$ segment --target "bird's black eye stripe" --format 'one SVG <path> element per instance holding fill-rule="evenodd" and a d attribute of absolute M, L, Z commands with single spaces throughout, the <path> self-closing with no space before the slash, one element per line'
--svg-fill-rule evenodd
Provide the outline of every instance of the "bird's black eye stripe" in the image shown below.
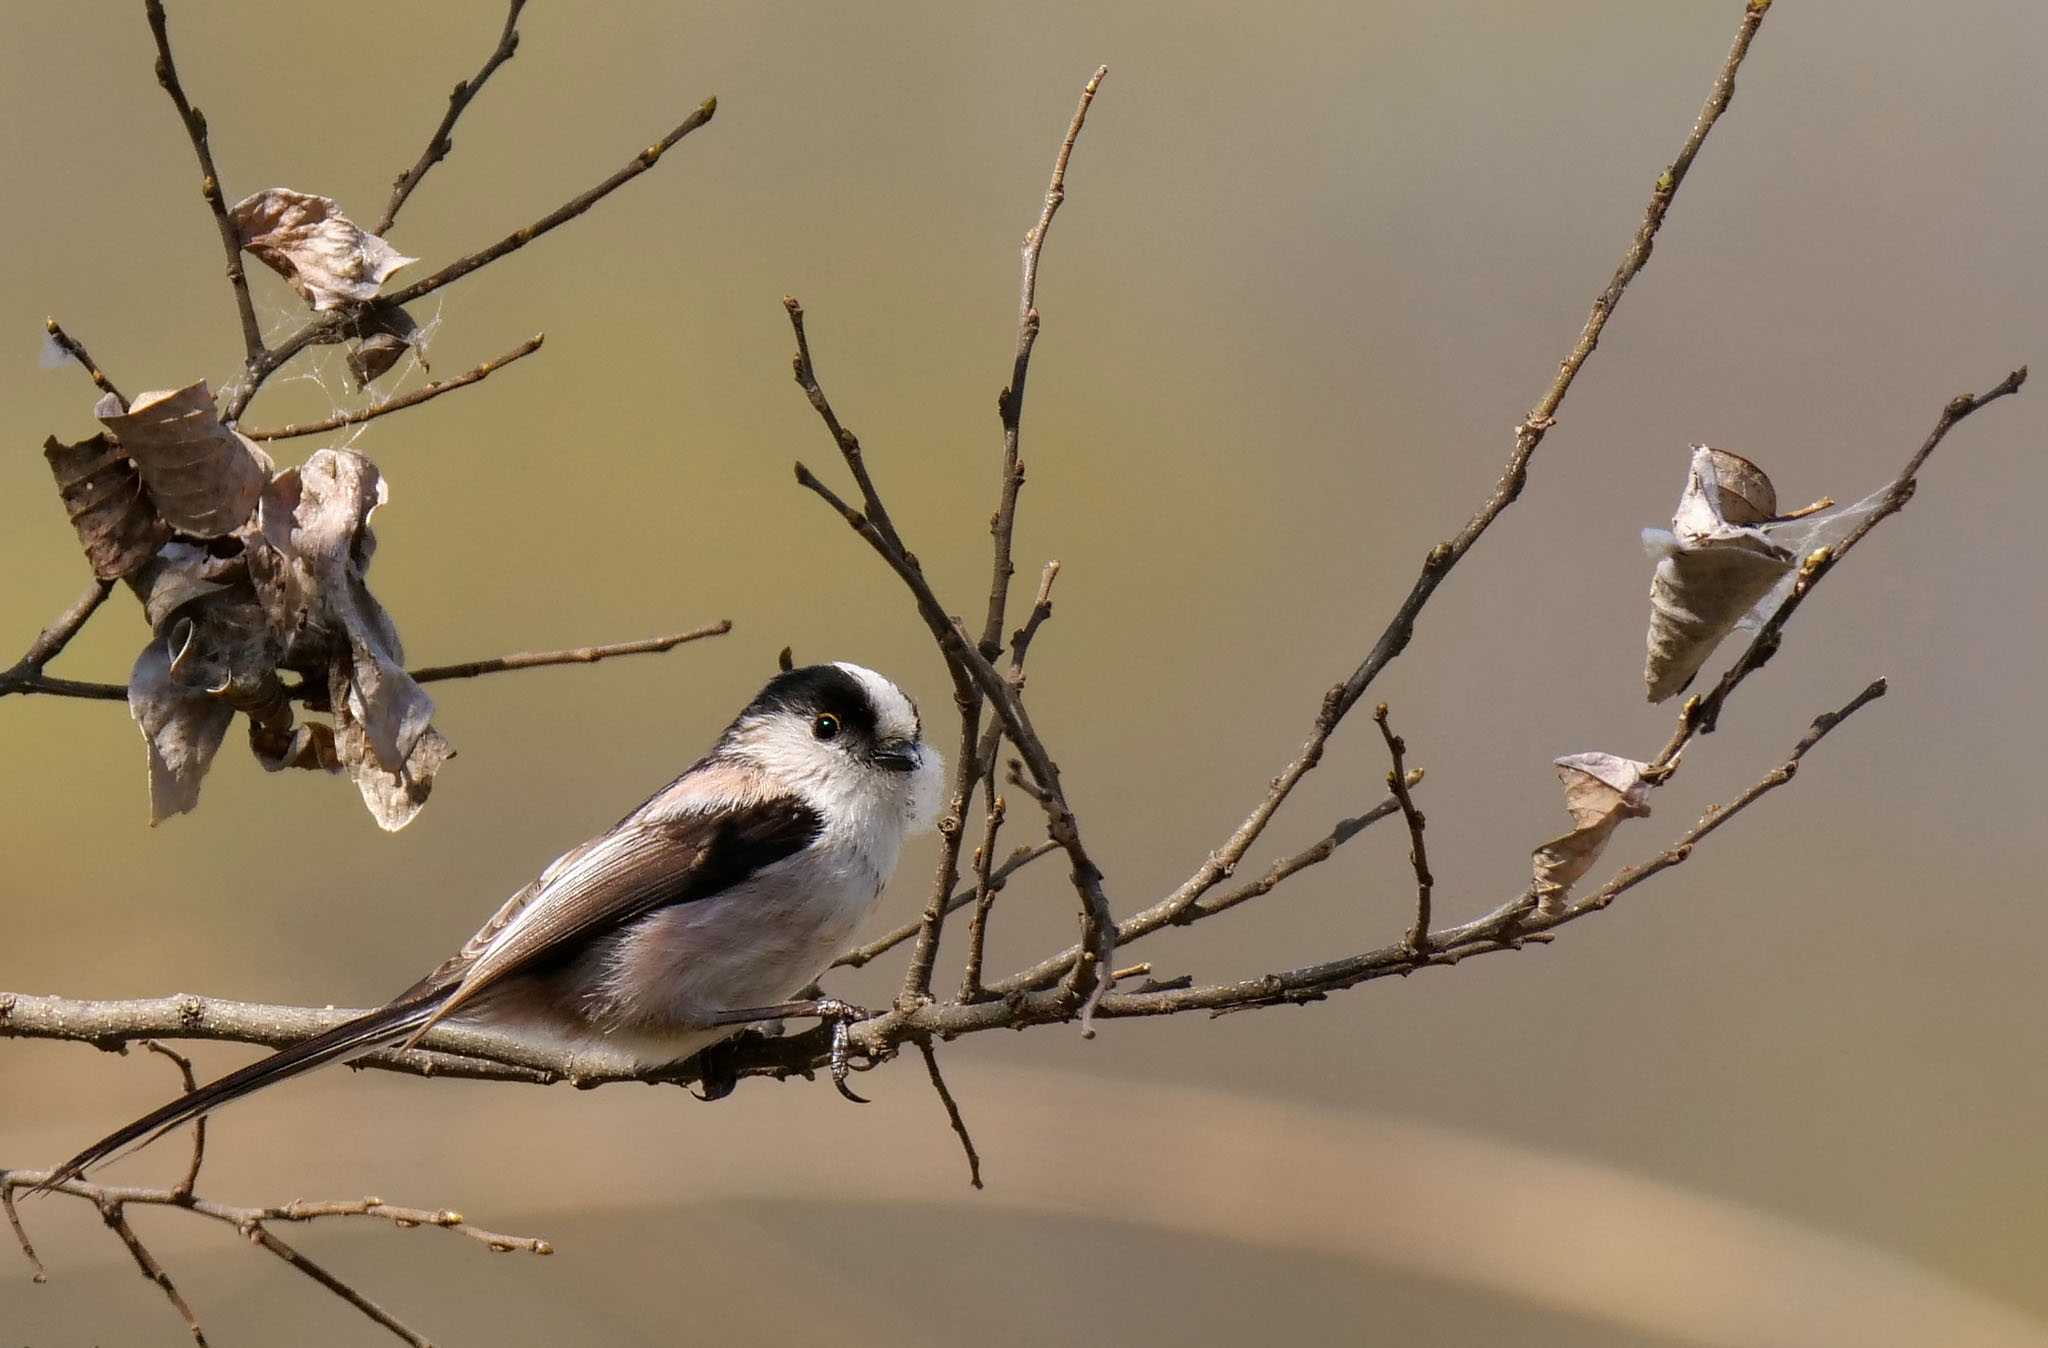
<path fill-rule="evenodd" d="M 813 730 L 815 738 L 824 741 L 832 740 L 840 733 L 841 725 L 839 718 L 828 713 L 817 716 L 814 721 Z"/>

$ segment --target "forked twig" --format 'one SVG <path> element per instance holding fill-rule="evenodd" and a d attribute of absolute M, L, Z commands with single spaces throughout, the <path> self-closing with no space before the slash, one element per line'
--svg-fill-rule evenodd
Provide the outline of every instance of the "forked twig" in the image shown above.
<path fill-rule="evenodd" d="M 453 145 L 451 134 L 456 122 L 495 71 L 515 54 L 520 40 L 517 23 L 527 0 L 510 0 L 498 43 L 474 77 L 457 83 L 450 94 L 448 107 L 416 162 L 394 180 L 392 194 L 384 214 L 371 232 L 380 236 L 388 233 L 408 198 L 431 169 L 451 152 Z"/>
<path fill-rule="evenodd" d="M 1425 819 L 1414 804 L 1407 785 L 1408 770 L 1405 765 L 1406 741 L 1392 732 L 1387 704 L 1377 705 L 1374 719 L 1382 734 L 1392 765 L 1386 777 L 1387 784 L 1407 825 L 1411 841 L 1410 860 L 1416 880 L 1415 918 L 1408 931 L 1407 943 L 1419 951 L 1426 951 L 1429 941 L 1432 896 L 1434 881 L 1429 867 L 1425 842 Z"/>
<path fill-rule="evenodd" d="M 235 301 L 247 359 L 253 363 L 266 351 L 241 258 L 242 244 L 238 228 L 228 212 L 211 152 L 208 125 L 202 113 L 191 105 L 182 86 L 171 51 L 166 14 L 161 0 L 145 0 L 145 11 L 158 53 L 155 70 L 158 81 L 174 103 L 190 140 L 202 172 L 201 191 L 216 224 L 226 259 L 226 273 Z"/>

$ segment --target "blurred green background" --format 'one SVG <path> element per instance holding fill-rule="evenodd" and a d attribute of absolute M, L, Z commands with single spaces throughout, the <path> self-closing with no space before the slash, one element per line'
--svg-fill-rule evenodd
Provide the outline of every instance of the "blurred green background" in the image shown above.
<path fill-rule="evenodd" d="M 14 698 L 0 709 L 7 803 L 0 988 L 101 997 L 167 992 L 364 1006 L 410 983 L 541 865 L 691 761 L 783 647 L 882 667 L 948 721 L 945 676 L 899 587 L 788 473 L 835 457 L 789 377 L 784 292 L 803 298 L 821 371 L 943 596 L 979 608 L 1022 237 L 1082 81 L 1110 64 L 1043 267 L 1018 565 L 1066 564 L 1030 693 L 1123 910 L 1183 878 L 1244 813 L 1409 586 L 1419 560 L 1490 488 L 1521 414 L 1551 378 L 1724 56 L 1741 4 L 1233 4 L 572 7 L 544 2 L 391 236 L 427 268 L 511 230 L 600 178 L 714 92 L 718 119 L 589 217 L 424 303 L 435 375 L 453 375 L 545 328 L 540 356 L 404 417 L 278 450 L 353 443 L 391 479 L 373 582 L 421 663 L 643 635 L 731 616 L 735 634 L 666 655 L 435 688 L 459 757 L 412 828 L 382 836 L 342 780 L 261 774 L 233 734 L 195 815 L 146 830 L 142 744 L 118 705 Z M 817 1085 L 752 1083 L 713 1108 L 670 1090 L 543 1091 L 335 1073 L 225 1115 L 205 1187 L 237 1201 L 379 1193 L 556 1240 L 557 1257 L 529 1265 L 439 1233 L 303 1229 L 295 1238 L 442 1342 L 661 1344 L 715 1330 L 726 1340 L 1761 1344 L 2048 1343 L 2038 864 L 2041 396 L 2030 389 L 1956 432 L 1909 510 L 1844 568 L 1610 861 L 1644 856 L 1780 759 L 1812 715 L 1885 673 L 1894 691 L 1815 753 L 1796 782 L 1663 879 L 1543 949 L 1362 989 L 1309 1009 L 973 1038 L 944 1053 L 991 1185 L 977 1195 L 914 1057 L 861 1080 L 866 1110 Z M 1565 822 L 1549 758 L 1587 748 L 1648 757 L 1672 722 L 1639 691 L 1647 569 L 1635 532 L 1668 519 L 1693 440 L 1758 458 L 1789 502 L 1861 496 L 1894 473 L 1946 400 L 2044 354 L 2042 8 L 1800 1 L 1777 5 L 1655 252 L 1540 453 L 1528 492 L 1438 595 L 1413 648 L 1377 685 L 1422 767 L 1440 912 L 1474 913 L 1526 882 L 1528 850 Z M 60 318 L 128 392 L 232 376 L 239 340 L 186 141 L 159 89 L 140 6 L 13 6 L 0 68 L 12 229 L 1 259 L 7 660 L 86 578 L 37 446 L 94 429 L 83 376 L 35 366 L 44 315 Z M 208 114 L 229 199 L 271 184 L 334 195 L 365 225 L 498 31 L 496 5 L 271 7 L 176 3 L 171 20 L 186 86 Z M 1264 902 L 1134 952 L 1202 980 L 1257 973 L 1392 939 L 1408 918 L 1405 837 L 1389 824 Z M 47 1201 L 29 1211 L 51 1284 L 0 1250 L 0 1341 L 44 1347 L 182 1341 L 177 1322 L 87 1210 Z M 147 1211 L 136 1217 L 222 1344 L 383 1342 L 367 1321 L 218 1230 Z M 161 1064 L 16 1041 L 0 1045 L 0 1161 L 45 1165 L 170 1091 Z M 1347 726 L 1251 865 L 1381 796 L 1383 752 L 1363 719 Z M 1073 901 L 1050 861 L 1004 894 L 990 964 L 1013 968 L 1068 938 Z M 121 679 L 145 633 L 123 592 L 53 672 Z M 354 401 L 333 355 L 260 397 L 251 423 L 317 416 Z M 908 855 L 875 928 L 912 915 L 928 878 L 929 840 Z M 296 320 L 296 297 L 262 272 L 258 303 L 273 334 Z M 901 969 L 892 960 L 834 990 L 882 1000 Z M 174 1174 L 176 1145 L 113 1174 Z"/>

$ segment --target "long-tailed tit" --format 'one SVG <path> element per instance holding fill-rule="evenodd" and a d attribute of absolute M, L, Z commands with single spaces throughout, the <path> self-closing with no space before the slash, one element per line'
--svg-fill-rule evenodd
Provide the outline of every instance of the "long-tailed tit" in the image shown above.
<path fill-rule="evenodd" d="M 789 670 L 774 678 L 726 729 L 708 754 L 603 834 L 565 853 L 503 905 L 455 955 L 388 1004 L 201 1087 L 97 1141 L 52 1173 L 52 1185 L 245 1095 L 319 1067 L 394 1045 L 409 1047 L 442 1021 L 494 1028 L 568 1048 L 601 1044 L 625 1049 L 646 1067 L 676 1062 L 738 1031 L 734 1013 L 786 1002 L 823 973 L 876 904 L 908 830 L 927 825 L 937 804 L 941 756 L 923 742 L 916 706 L 894 683 L 866 668 L 840 663 Z"/>

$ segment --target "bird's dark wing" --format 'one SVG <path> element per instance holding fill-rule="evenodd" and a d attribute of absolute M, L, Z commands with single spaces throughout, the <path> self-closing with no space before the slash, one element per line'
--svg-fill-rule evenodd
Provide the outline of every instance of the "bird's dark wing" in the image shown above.
<path fill-rule="evenodd" d="M 413 1032 L 405 1046 L 416 1043 L 434 1024 L 505 978 L 579 951 L 587 941 L 658 909 L 715 895 L 812 844 L 823 827 L 816 809 L 794 797 L 772 797 L 740 805 L 657 818 L 637 817 L 564 855 L 494 917 L 459 953 L 408 996 L 454 985 L 445 1000 Z"/>

